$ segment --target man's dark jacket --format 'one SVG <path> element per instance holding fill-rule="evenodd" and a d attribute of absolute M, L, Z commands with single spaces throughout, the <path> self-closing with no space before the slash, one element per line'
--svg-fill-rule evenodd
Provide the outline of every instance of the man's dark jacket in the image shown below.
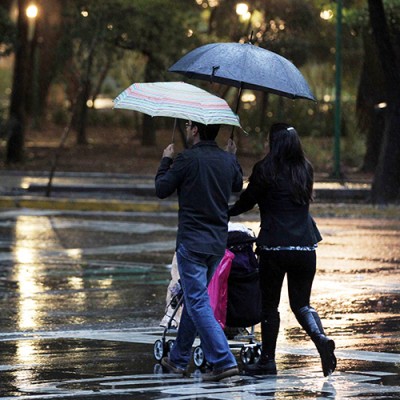
<path fill-rule="evenodd" d="M 242 171 L 235 156 L 219 148 L 215 141 L 201 141 L 189 149 L 185 150 L 177 156 L 174 161 L 167 157 L 162 158 L 155 180 L 156 194 L 161 199 L 168 197 L 177 190 L 179 202 L 179 215 L 177 239 L 177 246 L 181 243 L 190 251 L 223 256 L 227 244 L 228 204 L 232 191 L 238 192 L 242 189 L 243 181 Z"/>

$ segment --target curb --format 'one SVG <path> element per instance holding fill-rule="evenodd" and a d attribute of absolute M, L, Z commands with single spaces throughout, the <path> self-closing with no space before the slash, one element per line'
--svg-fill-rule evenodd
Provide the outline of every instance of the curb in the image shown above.
<path fill-rule="evenodd" d="M 92 199 L 97 196 L 102 196 L 106 195 L 127 197 L 128 196 L 133 196 L 152 199 L 156 198 L 156 194 L 154 185 L 147 185 L 143 184 L 134 186 L 117 184 L 109 185 L 100 185 L 96 184 L 86 185 L 66 185 L 58 184 L 52 186 L 52 193 L 61 196 L 74 193 L 76 194 L 83 193 L 91 194 Z M 355 202 L 366 203 L 370 198 L 370 189 L 366 188 L 350 188 L 338 188 L 326 189 L 322 188 L 314 189 L 315 199 L 316 202 Z M 36 194 L 43 197 L 46 189 L 43 185 L 34 183 L 24 190 L 20 190 L 17 195 L 22 196 L 31 194 L 36 197 Z M 176 192 L 172 197 L 177 198 Z M 237 194 L 231 195 L 236 198 Z"/>
<path fill-rule="evenodd" d="M 19 196 L 0 196 L 0 210 L 21 209 L 27 209 L 67 211 L 122 212 L 146 212 L 150 213 L 165 212 L 178 213 L 178 202 L 170 201 L 137 200 L 133 201 L 110 199 L 111 200 L 58 198 Z M 316 218 L 381 218 L 396 221 L 400 221 L 400 205 L 376 206 L 370 204 L 324 203 L 313 202 L 310 207 L 311 214 Z M 256 209 L 249 213 L 255 218 L 258 219 L 258 213 Z"/>
<path fill-rule="evenodd" d="M 150 212 L 166 212 L 171 211 L 176 212 L 178 209 L 178 202 L 137 201 L 111 200 L 79 199 L 60 199 L 44 197 L 14 196 L 0 196 L 0 209 L 21 208 L 60 210 L 83 211 L 112 211 L 121 212 L 125 211 Z"/>

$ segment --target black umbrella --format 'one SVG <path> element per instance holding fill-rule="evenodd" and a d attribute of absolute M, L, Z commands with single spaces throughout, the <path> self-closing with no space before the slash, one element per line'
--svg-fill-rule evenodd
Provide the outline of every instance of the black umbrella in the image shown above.
<path fill-rule="evenodd" d="M 204 45 L 189 52 L 168 69 L 172 72 L 180 73 L 190 78 L 205 80 L 212 82 L 221 83 L 239 88 L 239 100 L 242 89 L 262 90 L 293 99 L 300 98 L 316 101 L 307 83 L 300 71 L 295 67 L 293 63 L 278 54 L 249 43 L 215 43 Z M 237 103 L 236 112 L 238 108 Z"/>

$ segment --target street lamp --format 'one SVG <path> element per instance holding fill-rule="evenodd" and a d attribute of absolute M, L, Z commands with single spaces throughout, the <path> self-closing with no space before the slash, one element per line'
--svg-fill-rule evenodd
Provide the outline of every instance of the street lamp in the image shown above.
<path fill-rule="evenodd" d="M 336 32 L 336 50 L 335 54 L 336 58 L 335 67 L 335 127 L 334 154 L 334 167 L 333 176 L 338 179 L 342 177 L 341 167 L 340 166 L 340 147 L 341 125 L 341 93 L 342 71 L 342 4 L 342 0 L 337 0 Z"/>
<path fill-rule="evenodd" d="M 33 19 L 37 17 L 38 13 L 38 8 L 35 4 L 31 3 L 26 9 L 26 14 L 29 19 L 33 18 Z"/>
<path fill-rule="evenodd" d="M 31 79 L 28 80 L 28 87 L 31 85 L 32 90 L 30 108 L 34 115 L 33 124 L 34 128 L 38 126 L 38 95 L 39 91 L 38 84 L 39 86 L 38 77 L 38 58 L 39 56 L 37 47 L 38 43 L 37 21 L 39 14 L 39 9 L 35 3 L 30 3 L 27 7 L 25 11 L 26 15 L 28 19 L 28 39 L 30 52 L 29 56 L 29 60 L 31 68 L 30 72 L 31 74 Z"/>
<path fill-rule="evenodd" d="M 251 18 L 251 14 L 249 11 L 249 6 L 245 3 L 238 3 L 236 6 L 236 14 L 239 16 L 245 21 L 249 20 Z"/>
<path fill-rule="evenodd" d="M 334 163 L 332 176 L 338 179 L 342 178 L 342 174 L 340 164 L 340 147 L 341 125 L 341 93 L 342 71 L 342 0 L 337 0 L 336 19 L 336 34 L 335 57 L 335 103 L 334 126 L 334 140 L 333 153 Z M 321 10 L 320 15 L 321 19 L 326 20 L 330 20 L 334 15 L 331 9 Z"/>
<path fill-rule="evenodd" d="M 37 6 L 33 3 L 29 4 L 25 11 L 26 15 L 28 18 L 29 23 L 28 30 L 28 41 L 32 41 L 34 35 L 36 20 L 39 11 Z"/>

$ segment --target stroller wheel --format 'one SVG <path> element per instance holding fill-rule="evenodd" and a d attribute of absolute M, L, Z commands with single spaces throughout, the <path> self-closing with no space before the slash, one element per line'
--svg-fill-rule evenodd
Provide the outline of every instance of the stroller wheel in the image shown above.
<path fill-rule="evenodd" d="M 175 343 L 175 342 L 176 341 L 171 339 L 167 341 L 167 346 L 168 354 L 170 353 Z"/>
<path fill-rule="evenodd" d="M 193 359 L 195 366 L 199 368 L 203 367 L 206 363 L 206 361 L 204 353 L 201 347 L 202 346 L 196 346 L 193 352 Z"/>
<path fill-rule="evenodd" d="M 254 363 L 257 363 L 261 356 L 261 346 L 257 344 L 253 349 L 254 355 Z"/>
<path fill-rule="evenodd" d="M 246 365 L 254 363 L 254 351 L 252 347 L 242 347 L 242 348 L 240 352 L 240 358 L 243 364 Z"/>
<path fill-rule="evenodd" d="M 164 344 L 162 340 L 156 340 L 154 344 L 153 351 L 154 356 L 157 361 L 159 361 L 163 358 L 164 354 Z"/>

